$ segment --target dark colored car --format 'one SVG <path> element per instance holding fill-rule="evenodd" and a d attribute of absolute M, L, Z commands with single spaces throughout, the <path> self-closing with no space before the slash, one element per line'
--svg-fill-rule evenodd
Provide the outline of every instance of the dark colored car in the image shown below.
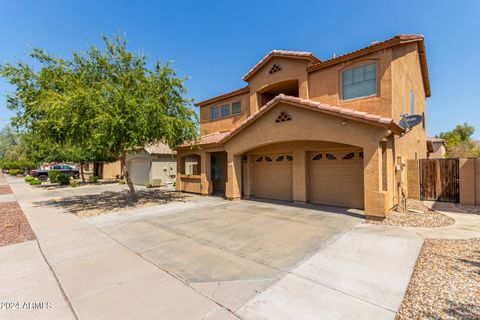
<path fill-rule="evenodd" d="M 32 176 L 37 178 L 43 182 L 47 181 L 48 179 L 48 174 L 49 170 L 58 170 L 62 173 L 67 174 L 74 178 L 74 179 L 78 179 L 80 175 L 80 174 L 79 170 L 72 167 L 68 165 L 62 164 L 56 164 L 58 165 L 53 165 L 49 168 L 51 169 L 41 170 L 42 169 L 36 170 L 32 170 L 31 173 Z"/>

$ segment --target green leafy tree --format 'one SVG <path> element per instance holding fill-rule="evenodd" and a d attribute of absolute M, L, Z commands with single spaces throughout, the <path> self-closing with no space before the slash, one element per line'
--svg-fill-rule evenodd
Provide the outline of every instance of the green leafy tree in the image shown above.
<path fill-rule="evenodd" d="M 464 125 L 457 125 L 453 130 L 445 132 L 441 132 L 437 137 L 444 139 L 447 151 L 447 157 L 464 158 L 469 158 L 473 157 L 476 158 L 480 156 L 480 150 L 478 144 L 472 141 L 472 136 L 475 132 L 475 128 L 467 123 L 462 124 Z"/>
<path fill-rule="evenodd" d="M 40 49 L 34 49 L 31 55 L 42 67 L 38 72 L 26 63 L 8 64 L 0 66 L 0 74 L 6 78 L 15 86 L 16 90 L 8 96 L 8 107 L 17 111 L 12 123 L 21 127 L 38 141 L 45 141 L 56 146 L 67 146 L 70 151 L 74 150 L 79 153 L 79 159 L 103 158 L 119 159 L 133 201 L 137 200 L 135 192 L 125 161 L 127 151 L 160 140 L 165 141 L 171 148 L 175 148 L 184 141 L 196 140 L 198 119 L 194 110 L 190 107 L 191 101 L 185 98 L 186 91 L 184 84 L 185 78 L 179 78 L 169 64 L 156 63 L 149 69 L 145 54 L 128 52 L 125 41 L 117 35 L 113 40 L 103 36 L 105 47 L 101 49 L 93 47 L 81 52 L 74 52 L 71 59 L 55 58 Z"/>

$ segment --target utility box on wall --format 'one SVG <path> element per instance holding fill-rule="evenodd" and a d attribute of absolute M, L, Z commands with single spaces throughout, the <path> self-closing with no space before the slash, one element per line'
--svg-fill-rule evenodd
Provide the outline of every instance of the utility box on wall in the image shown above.
<path fill-rule="evenodd" d="M 417 159 L 409 159 L 411 160 L 407 160 L 407 189 L 408 197 L 414 199 L 420 199 L 420 183 L 419 164 L 419 160 Z"/>

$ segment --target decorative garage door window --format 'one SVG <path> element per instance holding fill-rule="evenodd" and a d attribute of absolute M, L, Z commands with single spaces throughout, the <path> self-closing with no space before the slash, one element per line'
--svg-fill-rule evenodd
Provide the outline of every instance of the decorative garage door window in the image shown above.
<path fill-rule="evenodd" d="M 256 159 L 256 162 L 261 162 L 263 159 L 263 157 L 260 157 Z"/>
<path fill-rule="evenodd" d="M 349 152 L 351 153 L 346 153 L 348 154 L 344 155 L 342 159 L 347 160 L 353 159 L 354 157 L 354 152 Z"/>
<path fill-rule="evenodd" d="M 284 155 L 280 156 L 275 160 L 278 161 L 283 161 L 284 160 L 284 156 L 282 156 Z"/>
<path fill-rule="evenodd" d="M 327 153 L 326 155 L 326 159 L 331 160 L 335 160 L 337 159 L 333 154 Z"/>
<path fill-rule="evenodd" d="M 272 74 L 276 72 L 281 70 L 281 67 L 279 65 L 275 64 L 274 63 L 269 72 L 271 74 Z"/>
<path fill-rule="evenodd" d="M 315 161 L 317 160 L 321 160 L 323 156 L 321 153 L 316 155 L 311 159 Z"/>
<path fill-rule="evenodd" d="M 270 157 L 266 156 L 265 155 L 265 159 L 267 162 L 271 162 L 272 160 Z"/>
<path fill-rule="evenodd" d="M 281 112 L 275 121 L 275 122 L 280 123 L 278 122 L 283 122 L 292 120 L 291 116 L 286 112 Z"/>
<path fill-rule="evenodd" d="M 359 158 L 363 159 L 364 157 L 364 153 L 363 152 L 359 152 Z"/>
<path fill-rule="evenodd" d="M 287 161 L 292 161 L 293 159 L 293 157 L 289 155 L 287 155 Z"/>

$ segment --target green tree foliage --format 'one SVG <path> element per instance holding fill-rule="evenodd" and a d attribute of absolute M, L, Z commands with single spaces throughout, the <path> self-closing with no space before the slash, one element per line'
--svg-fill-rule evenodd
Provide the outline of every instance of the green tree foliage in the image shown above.
<path fill-rule="evenodd" d="M 472 141 L 472 136 L 475 132 L 475 128 L 467 123 L 462 124 L 464 125 L 457 125 L 453 130 L 445 132 L 441 132 L 437 137 L 444 139 L 447 151 L 447 157 L 464 158 L 476 158 L 480 157 L 480 149 L 478 143 Z"/>
<path fill-rule="evenodd" d="M 25 130 L 32 141 L 49 145 L 43 151 L 56 147 L 59 153 L 66 150 L 68 155 L 77 154 L 79 159 L 88 160 L 120 159 L 125 179 L 129 187 L 133 202 L 137 200 L 135 191 L 125 164 L 125 157 L 128 150 L 161 140 L 165 141 L 173 149 L 183 142 L 195 140 L 197 136 L 197 116 L 190 106 L 191 101 L 185 98 L 186 91 L 184 84 L 185 78 L 179 78 L 169 64 L 156 63 L 149 69 L 145 54 L 128 52 L 125 41 L 117 35 L 113 40 L 103 36 L 105 48 L 99 49 L 93 46 L 83 52 L 74 52 L 70 59 L 55 58 L 40 49 L 34 49 L 31 56 L 42 67 L 37 71 L 26 63 L 6 64 L 0 66 L 0 73 L 15 87 L 15 91 L 8 96 L 7 106 L 17 112 L 12 122 Z M 38 158 L 46 155 L 39 153 Z M 53 152 L 46 151 L 50 156 Z"/>

